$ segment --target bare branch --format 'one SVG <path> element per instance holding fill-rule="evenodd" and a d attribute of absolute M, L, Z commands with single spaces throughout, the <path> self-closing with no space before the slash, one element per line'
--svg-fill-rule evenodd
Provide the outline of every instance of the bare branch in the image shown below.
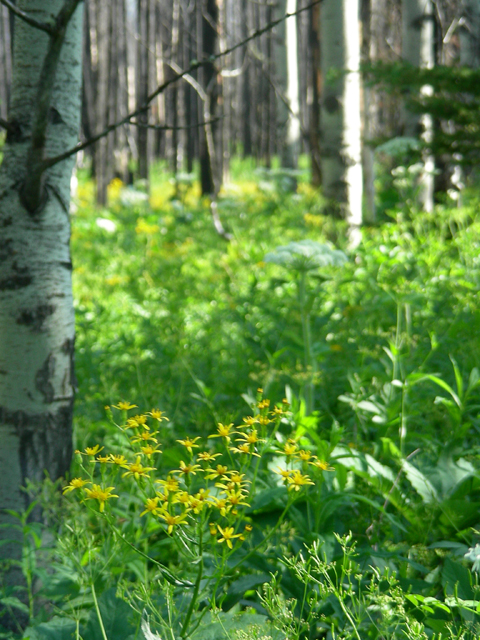
<path fill-rule="evenodd" d="M 9 0 L 0 0 L 0 3 L 7 7 L 12 13 L 25 22 L 31 26 L 35 28 L 43 31 L 50 35 L 52 35 L 54 31 L 54 24 L 41 22 L 37 20 L 28 14 L 21 10 Z"/>
<path fill-rule="evenodd" d="M 152 129 L 158 131 L 170 131 L 187 130 L 197 128 L 199 128 L 210 125 L 222 119 L 223 118 L 217 117 L 207 121 L 201 122 L 194 124 L 190 125 L 173 127 L 166 125 L 157 125 L 145 123 L 141 123 L 132 121 L 128 124 L 141 128 L 145 128 Z"/>
<path fill-rule="evenodd" d="M 146 103 L 117 122 L 107 126 L 104 130 L 65 152 L 54 157 L 45 159 L 42 166 L 44 170 L 51 167 L 84 149 L 87 148 L 118 128 L 126 124 L 130 124 L 131 119 L 135 118 L 149 109 L 151 103 L 158 95 L 162 93 L 172 84 L 184 78 L 204 65 L 209 64 L 221 58 L 246 45 L 250 42 L 271 30 L 280 23 L 288 18 L 299 14 L 322 2 L 322 0 L 312 0 L 314 1 L 294 12 L 288 13 L 276 20 L 271 22 L 261 29 L 255 31 L 245 39 L 229 48 L 204 60 L 198 61 L 193 61 L 189 67 L 185 70 L 177 73 L 171 78 L 162 84 L 158 86 L 154 92 L 148 96 Z"/>
<path fill-rule="evenodd" d="M 68 24 L 73 14 L 81 0 L 65 0 L 63 5 L 56 18 L 54 27 L 51 34 L 48 48 L 40 74 L 36 109 L 32 132 L 30 147 L 28 151 L 26 165 L 26 173 L 28 180 L 22 190 L 22 201 L 27 210 L 32 213 L 37 210 L 41 202 L 43 193 L 44 155 L 46 140 L 46 134 L 57 67 L 64 41 Z"/>

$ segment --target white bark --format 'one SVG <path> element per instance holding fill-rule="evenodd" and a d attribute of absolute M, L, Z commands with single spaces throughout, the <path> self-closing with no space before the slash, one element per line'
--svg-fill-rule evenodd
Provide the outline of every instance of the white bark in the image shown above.
<path fill-rule="evenodd" d="M 8 136 L 0 172 L 0 470 L 0 525 L 9 521 L 2 509 L 22 510 L 26 505 L 26 496 L 20 489 L 27 479 L 42 480 L 46 470 L 53 479 L 65 474 L 71 459 L 71 424 L 74 391 L 73 370 L 74 322 L 71 276 L 69 203 L 70 199 L 70 182 L 74 161 L 73 157 L 54 166 L 46 172 L 43 206 L 31 214 L 22 205 L 19 194 L 27 177 L 25 168 L 39 92 L 39 77 L 50 37 L 16 18 L 13 78 L 9 121 L 14 124 L 18 133 Z M 46 156 L 52 157 L 65 151 L 77 143 L 80 114 L 82 7 L 81 2 L 69 23 L 58 63 L 47 131 Z M 18 0 L 17 7 L 43 21 L 47 21 L 63 7 L 63 0 Z M 2 546 L 2 556 L 18 557 L 18 547 Z M 1 528 L 0 537 L 12 537 L 15 532 Z"/>
<path fill-rule="evenodd" d="M 434 50 L 434 29 L 433 8 L 431 0 L 402 0 L 402 56 L 404 61 L 422 68 L 433 68 L 435 63 Z M 425 210 L 431 212 L 434 205 L 434 177 L 435 165 L 433 155 L 425 154 L 423 159 L 424 169 L 421 178 L 420 202 Z M 433 139 L 433 119 L 428 113 L 419 118 L 418 115 L 405 111 L 405 135 L 411 137 L 419 136 L 429 145 Z M 426 85 L 421 91 L 426 95 L 432 95 L 432 87 Z"/>
<path fill-rule="evenodd" d="M 480 0 L 464 0 L 464 23 L 460 32 L 460 64 L 466 66 L 477 69 L 480 65 Z"/>
<path fill-rule="evenodd" d="M 277 101 L 277 119 L 280 131 L 284 132 L 284 139 L 281 145 L 281 154 L 282 166 L 288 168 L 296 168 L 300 151 L 301 129 L 299 114 L 298 48 L 297 35 L 297 16 L 291 16 L 279 25 L 277 37 L 276 56 L 276 86 L 278 90 Z M 297 11 L 297 0 L 281 0 L 278 5 L 278 16 L 280 17 L 286 13 L 293 13 Z"/>
<path fill-rule="evenodd" d="M 360 79 L 359 68 L 360 61 L 359 12 L 359 0 L 324 0 L 321 4 L 321 53 L 323 84 L 321 103 L 321 125 L 323 189 L 325 196 L 340 208 L 350 227 L 353 243 L 358 239 L 358 230 L 362 222 L 362 207 L 363 185 L 361 154 Z"/>

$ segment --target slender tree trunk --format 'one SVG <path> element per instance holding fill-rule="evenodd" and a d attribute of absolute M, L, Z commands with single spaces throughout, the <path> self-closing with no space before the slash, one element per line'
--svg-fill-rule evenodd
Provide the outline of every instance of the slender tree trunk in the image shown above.
<path fill-rule="evenodd" d="M 331 203 L 331 212 L 339 214 L 347 220 L 351 231 L 352 242 L 356 242 L 359 228 L 362 222 L 362 199 L 363 185 L 361 157 L 360 82 L 359 72 L 360 52 L 359 25 L 359 7 L 358 0 L 323 0 L 321 7 L 321 47 L 322 73 L 324 81 L 321 103 L 322 173 L 324 194 Z"/>
<path fill-rule="evenodd" d="M 314 187 L 319 187 L 321 184 L 321 171 L 320 148 L 319 132 L 320 128 L 320 107 L 321 85 L 320 32 L 320 5 L 315 5 L 310 9 L 309 16 L 309 34 L 311 58 L 310 78 L 311 94 L 309 113 L 309 142 L 311 161 L 311 182 Z"/>
<path fill-rule="evenodd" d="M 15 125 L 15 131 L 8 136 L 0 169 L 0 467 L 0 538 L 18 538 L 20 534 L 14 529 L 7 530 L 2 526 L 13 522 L 4 509 L 22 510 L 27 504 L 27 496 L 20 490 L 27 477 L 40 482 L 47 471 L 53 480 L 64 475 L 71 463 L 72 443 L 71 431 L 74 390 L 73 354 L 74 350 L 74 319 L 71 278 L 69 202 L 73 157 L 54 166 L 45 173 L 41 204 L 32 211 L 26 209 L 19 191 L 30 186 L 30 172 L 26 175 L 32 132 L 37 125 L 43 87 L 39 82 L 50 36 L 15 18 L 15 48 L 9 121 Z M 51 158 L 77 143 L 80 115 L 82 32 L 82 2 L 68 24 L 56 70 L 47 126 L 45 154 Z M 64 6 L 63 0 L 21 0 L 16 4 L 23 10 L 46 22 Z M 20 558 L 21 547 L 13 543 L 1 547 L 2 558 Z M 14 582 L 19 578 L 12 573 L 9 578 Z"/>
<path fill-rule="evenodd" d="M 435 60 L 434 43 L 434 19 L 433 6 L 431 0 L 402 0 L 402 56 L 404 61 L 416 66 L 424 68 L 433 68 Z M 420 117 L 405 110 L 404 119 L 405 125 L 404 130 L 406 136 L 415 137 L 420 137 L 427 145 L 433 142 L 433 119 L 428 113 Z M 420 187 L 420 201 L 423 208 L 427 211 L 432 211 L 434 204 L 434 175 L 435 165 L 433 155 L 425 153 L 423 158 L 424 166 Z M 432 87 L 424 86 L 421 91 L 426 95 L 432 95 Z"/>
<path fill-rule="evenodd" d="M 370 87 L 363 84 L 363 122 L 364 126 L 363 133 L 364 143 L 362 149 L 362 159 L 365 200 L 365 217 L 367 222 L 371 223 L 375 222 L 375 194 L 374 181 L 375 177 L 374 166 L 375 154 L 373 144 L 375 133 L 377 112 L 376 107 L 376 91 L 374 87 Z M 362 0 L 362 22 L 363 28 L 362 55 L 363 61 L 371 63 L 377 61 L 375 40 L 380 36 L 376 28 L 380 11 L 379 0 Z"/>
<path fill-rule="evenodd" d="M 277 121 L 277 144 L 280 150 L 281 162 L 283 167 L 296 169 L 300 147 L 299 91 L 299 81 L 297 33 L 297 16 L 292 16 L 278 25 L 275 34 L 275 87 L 277 91 L 276 101 Z M 295 12 L 297 8 L 297 0 L 281 0 L 277 5 L 275 18 L 279 18 L 287 13 Z M 294 180 L 291 187 L 295 188 L 296 184 Z"/>
<path fill-rule="evenodd" d="M 218 20 L 218 11 L 216 0 L 205 0 L 199 8 L 200 12 L 199 21 L 197 25 L 197 34 L 200 58 L 207 58 L 215 52 L 217 37 L 216 25 Z M 200 132 L 200 178 L 202 195 L 215 194 L 215 158 L 211 156 L 214 151 L 208 143 L 207 137 L 208 133 L 206 128 Z M 206 111 L 201 104 L 201 114 L 208 112 L 210 119 L 214 115 L 217 91 L 215 76 L 216 72 L 213 63 L 207 63 L 200 69 L 199 78 L 200 83 L 207 95 L 208 104 Z"/>
<path fill-rule="evenodd" d="M 460 32 L 460 61 L 461 65 L 477 69 L 480 65 L 480 0 L 464 0 L 465 7 L 464 14 L 465 23 Z"/>
<path fill-rule="evenodd" d="M 149 0 L 137 0 L 137 25 L 138 31 L 137 50 L 136 73 L 136 94 L 137 108 L 145 104 L 148 94 L 148 63 L 149 59 L 148 50 L 148 30 Z M 138 165 L 137 174 L 139 179 L 145 181 L 148 186 L 148 129 L 144 126 L 138 126 L 137 131 Z M 142 125 L 148 124 L 148 112 L 144 112 L 138 116 L 138 122 Z"/>

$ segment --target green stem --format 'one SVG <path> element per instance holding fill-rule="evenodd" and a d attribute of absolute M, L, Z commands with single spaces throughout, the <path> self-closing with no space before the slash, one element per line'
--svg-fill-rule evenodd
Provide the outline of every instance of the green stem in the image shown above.
<path fill-rule="evenodd" d="M 94 602 L 96 612 L 100 627 L 103 639 L 104 640 L 108 640 L 105 629 L 103 623 L 103 621 L 99 607 L 95 589 L 93 581 L 92 580 L 91 586 L 92 594 Z"/>
<path fill-rule="evenodd" d="M 260 543 L 244 556 L 241 559 L 241 560 L 230 569 L 232 573 L 251 556 L 260 548 L 275 534 L 293 503 L 295 501 L 289 498 L 286 506 L 284 510 L 280 516 L 274 528 L 270 532 Z"/>
<path fill-rule="evenodd" d="M 186 634 L 197 600 L 201 582 L 203 575 L 203 564 L 202 545 L 203 527 L 203 523 L 200 523 L 199 530 L 199 553 L 200 557 L 199 568 L 190 604 L 182 627 L 181 636 L 183 638 L 187 638 Z"/>
<path fill-rule="evenodd" d="M 168 571 L 164 565 L 142 551 L 125 538 L 125 536 L 111 523 L 107 519 L 107 523 L 121 541 L 127 545 L 140 555 L 157 566 L 165 579 L 171 584 L 175 586 L 180 586 L 185 588 L 189 588 L 193 586 L 192 582 L 177 579 L 170 571 Z"/>
<path fill-rule="evenodd" d="M 310 324 L 309 314 L 306 309 L 306 273 L 301 271 L 298 288 L 299 300 L 304 348 L 304 364 L 306 372 L 308 376 L 305 388 L 306 413 L 309 415 L 313 412 L 313 365 Z"/>

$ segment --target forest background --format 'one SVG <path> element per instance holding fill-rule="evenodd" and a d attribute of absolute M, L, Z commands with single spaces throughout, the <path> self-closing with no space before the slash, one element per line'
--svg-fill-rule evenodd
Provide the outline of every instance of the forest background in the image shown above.
<path fill-rule="evenodd" d="M 55 163 L 77 155 L 71 198 L 48 177 L 45 191 L 62 203 L 55 232 L 67 248 L 71 215 L 76 382 L 71 373 L 73 338 L 18 267 L 10 236 L 11 192 L 21 180 L 18 132 L 31 117 L 26 100 L 19 120 L 20 41 L 33 59 L 35 26 L 17 11 L 48 21 L 48 10 L 31 0 L 15 3 L 0 1 L 0 124 L 6 132 L 0 190 L 2 236 L 0 243 L 0 427 L 2 468 L 13 471 L 0 484 L 2 570 L 0 636 L 29 639 L 287 638 L 478 638 L 479 632 L 479 341 L 478 103 L 480 39 L 480 3 L 473 0 L 408 0 L 154 1 L 84 2 L 66 22 L 82 36 L 81 144 L 75 146 L 76 127 L 68 122 L 70 141 L 52 147 Z M 46 103 L 47 140 L 65 125 L 64 104 L 53 96 Z M 54 227 L 28 188 L 20 197 L 33 224 Z M 37 361 L 37 345 L 56 339 L 69 374 L 58 374 L 58 355 Z M 76 385 L 72 467 L 71 410 L 56 423 L 58 401 L 70 407 Z M 35 95 L 44 96 L 37 76 L 29 103 L 36 112 Z M 19 291 L 24 294 L 12 324 L 12 301 Z M 71 286 L 52 271 L 53 287 Z M 17 177 L 12 188 L 5 176 L 11 166 Z M 57 393 L 55 376 L 69 393 Z M 60 76 L 68 98 L 68 74 Z M 78 3 L 57 1 L 58 10 Z"/>

